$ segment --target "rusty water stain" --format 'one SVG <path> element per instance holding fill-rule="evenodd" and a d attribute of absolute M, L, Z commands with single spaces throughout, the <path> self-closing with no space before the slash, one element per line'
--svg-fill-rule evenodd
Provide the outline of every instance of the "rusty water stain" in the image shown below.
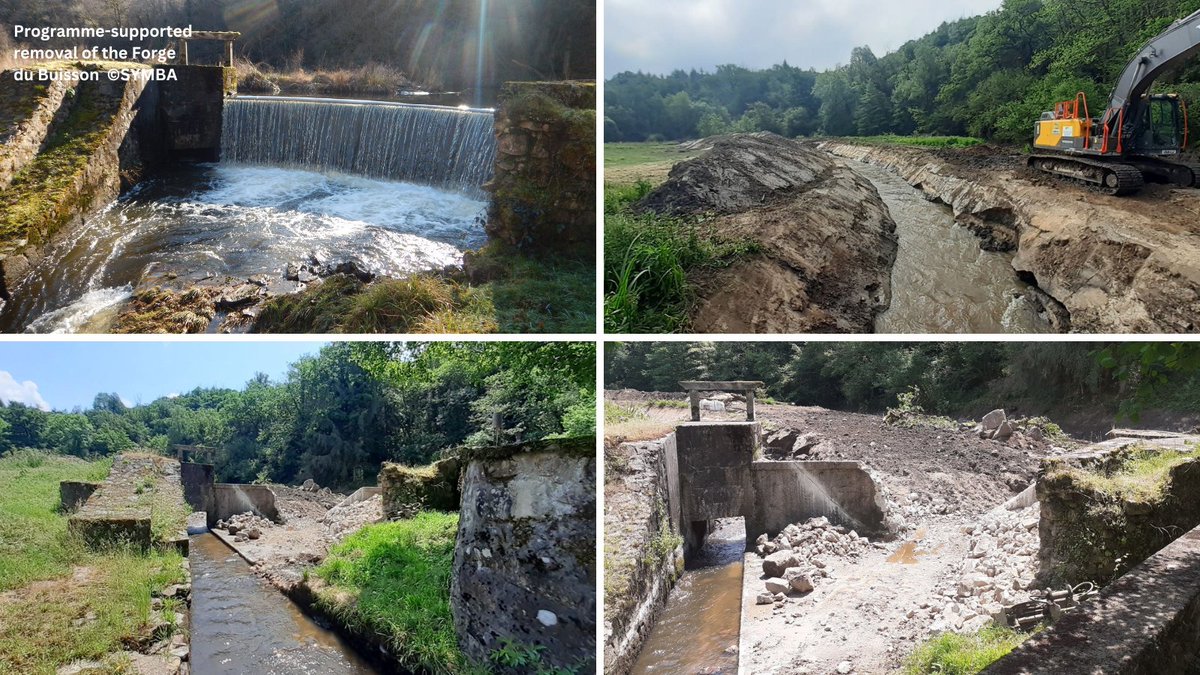
<path fill-rule="evenodd" d="M 193 580 L 193 599 L 191 611 L 191 668 L 193 673 L 255 673 L 259 675 L 294 674 L 368 675 L 378 672 L 334 632 L 317 624 L 294 603 L 260 579 L 242 559 L 211 533 L 191 537 L 189 557 Z"/>
<path fill-rule="evenodd" d="M 920 544 L 928 534 L 926 528 L 921 528 L 915 534 L 914 539 L 905 542 L 894 552 L 887 559 L 887 563 L 908 564 L 916 564 L 921 556 L 927 555 L 929 552 L 925 550 L 919 549 Z"/>

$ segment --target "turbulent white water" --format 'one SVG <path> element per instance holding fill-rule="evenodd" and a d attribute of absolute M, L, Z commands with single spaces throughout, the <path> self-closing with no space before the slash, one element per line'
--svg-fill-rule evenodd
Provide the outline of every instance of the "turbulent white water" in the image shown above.
<path fill-rule="evenodd" d="M 26 279 L 12 289 L 13 300 L 0 311 L 0 331 L 74 332 L 104 329 L 104 317 L 151 271 L 172 271 L 184 278 L 226 277 L 245 278 L 258 273 L 281 277 L 289 262 L 304 262 L 314 257 L 334 262 L 351 261 L 378 275 L 394 276 L 461 263 L 462 251 L 481 246 L 485 240 L 482 222 L 487 203 L 460 192 L 407 183 L 292 169 L 221 164 L 197 166 L 144 184 L 75 231 L 69 239 L 55 243 Z"/>

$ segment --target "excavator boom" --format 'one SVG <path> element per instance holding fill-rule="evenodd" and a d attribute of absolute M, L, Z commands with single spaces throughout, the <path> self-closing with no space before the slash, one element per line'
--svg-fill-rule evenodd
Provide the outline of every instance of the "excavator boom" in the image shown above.
<path fill-rule="evenodd" d="M 1200 10 L 1188 17 L 1175 23 L 1160 35 L 1149 42 L 1125 68 L 1110 98 L 1109 105 L 1100 123 L 1114 129 L 1124 120 L 1136 119 L 1145 96 L 1156 79 L 1180 63 L 1200 53 Z"/>

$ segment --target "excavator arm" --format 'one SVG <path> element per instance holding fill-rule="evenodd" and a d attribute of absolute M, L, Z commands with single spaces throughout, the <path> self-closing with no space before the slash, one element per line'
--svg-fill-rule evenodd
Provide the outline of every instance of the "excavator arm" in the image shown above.
<path fill-rule="evenodd" d="M 1111 97 L 1109 106 L 1101 120 L 1102 127 L 1115 136 L 1129 134 L 1132 123 L 1140 118 L 1145 95 L 1157 78 L 1180 63 L 1200 53 L 1200 10 L 1188 17 L 1178 21 L 1157 37 L 1149 42 L 1125 68 Z"/>

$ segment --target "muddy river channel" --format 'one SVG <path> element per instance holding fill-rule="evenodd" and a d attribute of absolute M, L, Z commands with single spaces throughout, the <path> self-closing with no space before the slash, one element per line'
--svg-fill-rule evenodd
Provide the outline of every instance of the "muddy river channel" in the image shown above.
<path fill-rule="evenodd" d="M 874 184 L 897 225 L 899 249 L 892 275 L 893 298 L 890 308 L 876 320 L 876 332 L 888 334 L 909 333 L 1053 333 L 1050 322 L 1039 315 L 1032 288 L 1017 277 L 1009 254 L 982 251 L 978 240 L 970 231 L 956 223 L 949 207 L 925 199 L 923 194 L 892 173 L 870 164 L 850 162 L 851 167 Z"/>

